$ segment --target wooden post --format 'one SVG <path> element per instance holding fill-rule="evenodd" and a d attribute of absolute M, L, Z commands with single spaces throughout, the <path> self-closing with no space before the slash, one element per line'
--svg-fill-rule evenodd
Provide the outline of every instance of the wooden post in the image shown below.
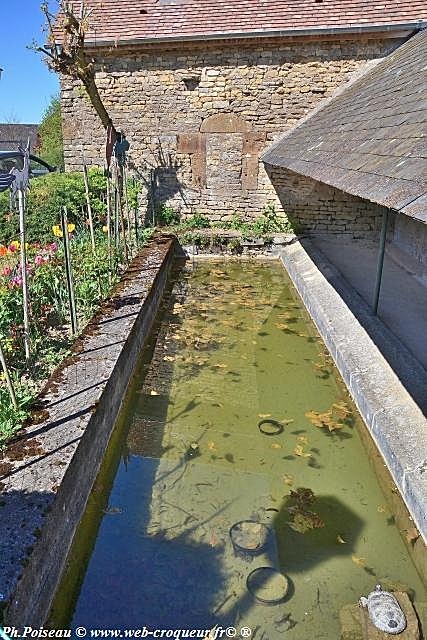
<path fill-rule="evenodd" d="M 106 179 L 107 177 L 107 191 L 106 189 L 107 196 L 107 200 L 106 204 L 107 208 L 107 246 L 109 269 L 109 279 L 111 285 L 111 272 L 112 268 L 111 251 L 111 188 L 109 171 L 107 167 Z"/>
<path fill-rule="evenodd" d="M 30 340 L 29 317 L 29 306 L 28 285 L 27 276 L 26 253 L 26 237 L 25 202 L 24 192 L 19 188 L 18 193 L 19 213 L 20 235 L 20 250 L 21 272 L 23 296 L 23 308 L 24 330 L 24 337 L 25 357 L 28 364 L 30 357 Z"/>
<path fill-rule="evenodd" d="M 128 191 L 127 178 L 127 174 L 126 167 L 123 167 L 123 185 L 125 204 L 126 216 L 126 220 L 128 228 L 128 235 L 129 249 L 132 256 L 132 238 L 131 221 L 129 204 Z"/>
<path fill-rule="evenodd" d="M 72 265 L 69 241 L 67 211 L 66 207 L 64 207 L 61 213 L 61 221 L 64 247 L 65 265 L 70 313 L 72 335 L 76 334 L 78 329 L 74 290 L 74 285 L 72 271 Z"/>
<path fill-rule="evenodd" d="M 136 180 L 134 177 L 134 186 L 136 193 L 136 203 L 134 209 L 134 224 L 135 238 L 136 250 L 138 251 L 139 240 L 138 223 L 138 194 L 136 188 Z"/>
<path fill-rule="evenodd" d="M 88 214 L 91 240 L 92 248 L 94 255 L 96 249 L 95 245 L 95 241 L 93 221 L 92 209 L 90 201 L 90 196 L 88 176 L 87 169 L 86 165 L 83 162 L 83 172 L 86 198 Z"/>
<path fill-rule="evenodd" d="M 16 410 L 18 406 L 13 385 L 8 369 L 6 361 L 1 343 L 0 344 L 0 361 L 5 377 L 6 382 L 11 399 L 13 405 Z"/>

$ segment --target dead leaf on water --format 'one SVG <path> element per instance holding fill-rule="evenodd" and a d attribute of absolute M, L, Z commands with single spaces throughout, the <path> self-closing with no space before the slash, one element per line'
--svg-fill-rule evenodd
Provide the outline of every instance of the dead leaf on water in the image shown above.
<path fill-rule="evenodd" d="M 387 511 L 387 507 L 384 505 L 379 505 L 377 508 L 378 513 L 386 513 Z"/>
<path fill-rule="evenodd" d="M 284 323 L 274 323 L 275 327 L 281 330 L 287 330 L 289 329 L 289 325 Z"/>
<path fill-rule="evenodd" d="M 315 426 L 319 428 L 326 428 L 330 432 L 342 429 L 344 425 L 338 422 L 333 418 L 332 411 L 328 411 L 322 413 L 314 411 L 310 411 L 305 413 L 305 415 L 311 422 Z"/>
<path fill-rule="evenodd" d="M 293 476 L 289 474 L 284 474 L 282 477 L 283 482 L 289 486 L 293 486 L 294 480 Z"/>
<path fill-rule="evenodd" d="M 213 441 L 209 441 L 207 446 L 210 451 L 214 451 L 216 450 L 216 446 L 214 442 Z"/>
<path fill-rule="evenodd" d="M 297 441 L 302 444 L 308 444 L 309 441 L 307 437 L 305 436 L 298 436 Z"/>
<path fill-rule="evenodd" d="M 272 414 L 270 413 L 266 413 L 268 414 L 258 414 L 258 417 L 263 418 L 267 418 L 271 417 Z"/>
<path fill-rule="evenodd" d="M 302 445 L 296 445 L 293 451 L 293 453 L 297 456 L 305 458 L 307 458 L 311 457 L 311 454 L 304 451 Z"/>
<path fill-rule="evenodd" d="M 355 564 L 358 566 L 365 567 L 366 565 L 366 558 L 355 556 L 357 555 L 352 555 L 351 558 L 354 564 Z"/>
<path fill-rule="evenodd" d="M 420 536 L 420 534 L 416 527 L 412 527 L 404 531 L 405 533 L 405 537 L 408 542 L 412 544 L 416 542 L 416 541 Z"/>
<path fill-rule="evenodd" d="M 272 443 L 271 446 L 272 449 L 281 449 L 282 447 L 282 445 L 278 443 Z"/>
<path fill-rule="evenodd" d="M 348 417 L 352 414 L 352 412 L 344 401 L 341 402 L 332 404 L 332 410 L 335 415 L 340 418 L 344 419 Z"/>
<path fill-rule="evenodd" d="M 347 544 L 347 540 L 346 542 L 340 535 L 337 535 L 337 542 L 340 544 Z"/>

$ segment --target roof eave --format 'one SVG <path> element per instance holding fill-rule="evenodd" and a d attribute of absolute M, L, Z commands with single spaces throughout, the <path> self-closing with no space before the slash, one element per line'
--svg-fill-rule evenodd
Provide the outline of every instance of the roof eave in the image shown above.
<path fill-rule="evenodd" d="M 340 27 L 328 27 L 296 28 L 280 30 L 268 30 L 244 32 L 219 32 L 208 34 L 181 35 L 129 38 L 85 39 L 85 46 L 89 48 L 98 48 L 114 46 L 130 46 L 159 43 L 190 42 L 212 40 L 219 40 L 280 37 L 284 38 L 293 37 L 302 37 L 324 35 L 338 35 L 380 33 L 389 33 L 391 37 L 397 37 L 397 31 L 403 37 L 427 27 L 427 21 L 421 20 L 397 23 L 369 24 Z"/>

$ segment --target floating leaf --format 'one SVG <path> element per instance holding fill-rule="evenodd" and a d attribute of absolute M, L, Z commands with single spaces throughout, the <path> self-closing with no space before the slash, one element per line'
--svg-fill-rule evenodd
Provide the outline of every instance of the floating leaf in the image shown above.
<path fill-rule="evenodd" d="M 289 474 L 285 474 L 282 476 L 282 480 L 289 486 L 293 486 L 294 480 L 293 476 Z"/>
<path fill-rule="evenodd" d="M 307 437 L 305 436 L 299 436 L 296 440 L 302 444 L 308 444 L 309 441 Z"/>
<path fill-rule="evenodd" d="M 258 414 L 258 417 L 263 418 L 267 418 L 271 417 L 272 414 L 270 413 L 266 413 L 268 414 Z"/>
<path fill-rule="evenodd" d="M 305 458 L 311 457 L 311 454 L 304 451 L 302 445 L 296 445 L 293 451 L 293 453 L 297 456 Z"/>
<path fill-rule="evenodd" d="M 296 502 L 300 506 L 305 506 L 310 505 L 314 503 L 316 499 L 313 491 L 310 488 L 300 487 L 295 490 L 290 492 L 290 498 Z"/>
<path fill-rule="evenodd" d="M 353 413 L 352 412 L 344 401 L 341 402 L 332 404 L 332 409 L 334 414 L 343 419 L 344 419 L 351 415 Z"/>
<path fill-rule="evenodd" d="M 209 450 L 214 451 L 216 450 L 216 446 L 214 442 L 213 441 L 209 441 L 207 446 Z"/>
<path fill-rule="evenodd" d="M 301 511 L 296 512 L 292 521 L 288 523 L 291 528 L 299 533 L 304 534 L 311 530 L 324 527 L 324 523 L 321 519 L 317 514 L 310 511 Z"/>
<path fill-rule="evenodd" d="M 223 363 L 219 363 L 212 365 L 217 368 L 227 368 L 227 365 Z"/>
<path fill-rule="evenodd" d="M 366 559 L 362 557 L 357 557 L 359 556 L 352 555 L 351 558 L 354 564 L 355 564 L 358 566 L 365 567 L 366 565 Z"/>
<path fill-rule="evenodd" d="M 405 537 L 408 542 L 412 544 L 416 542 L 416 541 L 420 536 L 420 534 L 416 527 L 412 527 L 404 531 L 405 533 Z"/>
<path fill-rule="evenodd" d="M 338 422 L 333 419 L 332 411 L 328 411 L 323 413 L 312 411 L 308 411 L 305 415 L 312 423 L 315 426 L 319 428 L 325 428 L 332 432 L 343 428 L 344 425 Z"/>
<path fill-rule="evenodd" d="M 271 446 L 272 449 L 281 449 L 282 447 L 282 445 L 278 443 L 272 443 Z"/>
<path fill-rule="evenodd" d="M 285 425 L 293 423 L 295 421 L 294 419 L 290 419 L 285 417 L 285 418 L 280 419 L 279 422 Z"/>
<path fill-rule="evenodd" d="M 384 505 L 379 505 L 377 508 L 378 513 L 386 513 L 387 511 L 387 507 Z"/>
<path fill-rule="evenodd" d="M 274 323 L 274 324 L 278 329 L 283 330 L 287 330 L 289 329 L 289 325 L 288 324 L 280 323 Z"/>
<path fill-rule="evenodd" d="M 347 540 L 346 542 L 340 535 L 337 535 L 337 542 L 340 544 L 347 544 Z"/>
<path fill-rule="evenodd" d="M 157 396 L 160 394 L 157 391 L 153 390 L 151 390 L 150 393 L 151 396 Z"/>

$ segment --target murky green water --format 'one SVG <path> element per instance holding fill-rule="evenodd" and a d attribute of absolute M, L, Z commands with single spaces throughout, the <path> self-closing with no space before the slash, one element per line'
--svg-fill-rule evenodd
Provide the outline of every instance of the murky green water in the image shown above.
<path fill-rule="evenodd" d="M 387 587 L 397 584 L 411 589 L 416 600 L 426 600 L 423 588 L 402 542 L 358 436 L 354 410 L 282 267 L 277 263 L 208 263 L 186 266 L 166 303 L 163 318 L 148 350 L 130 402 L 98 480 L 72 556 L 72 561 L 54 607 L 52 624 L 104 628 L 208 628 L 218 625 L 249 626 L 256 640 L 295 639 L 340 638 L 339 610 L 370 591 L 378 581 Z M 288 600 L 272 607 L 259 604 L 246 589 L 246 578 L 259 566 L 273 566 L 289 576 Z M 229 527 L 243 519 L 266 523 L 272 532 L 263 551 L 257 555 L 235 553 L 230 540 Z M 259 422 L 270 418 L 282 423 L 283 431 L 277 435 L 262 435 Z"/>

